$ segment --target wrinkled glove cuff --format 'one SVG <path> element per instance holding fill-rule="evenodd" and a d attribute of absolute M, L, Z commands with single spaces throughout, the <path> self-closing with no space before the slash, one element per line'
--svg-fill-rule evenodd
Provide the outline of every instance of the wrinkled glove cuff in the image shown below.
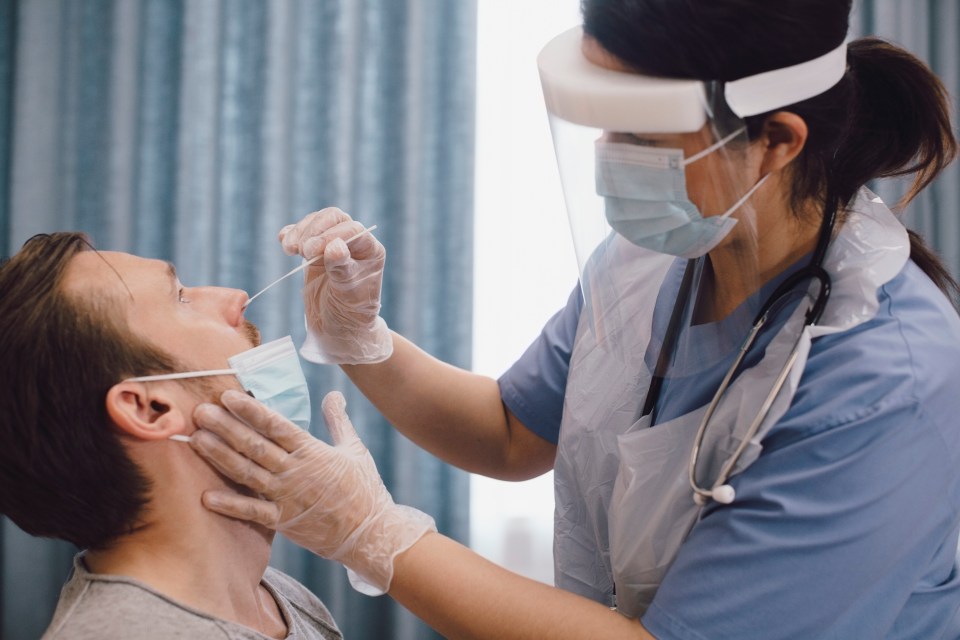
<path fill-rule="evenodd" d="M 311 330 L 309 323 L 307 323 L 307 335 L 300 349 L 300 355 L 308 361 L 319 364 L 349 365 L 378 363 L 387 360 L 393 353 L 392 334 L 384 319 L 378 316 L 371 328 L 352 331 L 349 336 L 332 337 L 327 335 L 319 335 Z"/>
<path fill-rule="evenodd" d="M 402 505 L 393 505 L 376 519 L 359 527 L 329 558 L 346 565 L 351 586 L 363 595 L 374 596 L 383 595 L 389 590 L 393 575 L 393 562 L 396 557 L 411 547 L 427 533 L 437 531 L 434 518 L 414 508 Z"/>

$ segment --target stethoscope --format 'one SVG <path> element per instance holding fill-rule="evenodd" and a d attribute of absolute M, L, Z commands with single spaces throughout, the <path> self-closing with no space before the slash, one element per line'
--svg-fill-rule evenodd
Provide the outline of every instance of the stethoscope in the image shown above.
<path fill-rule="evenodd" d="M 822 222 L 817 245 L 809 263 L 785 279 L 764 302 L 733 363 L 724 376 L 699 424 L 689 462 L 688 477 L 696 505 L 703 506 L 711 499 L 721 504 L 731 504 L 737 493 L 727 482 L 741 456 L 758 432 L 797 359 L 800 343 L 806 327 L 815 325 L 820 319 L 831 293 L 831 278 L 822 267 L 833 232 L 836 216 L 836 206 L 828 206 Z M 790 297 L 796 295 L 798 284 L 816 281 L 819 285 L 818 291 L 804 317 L 804 323 L 787 359 L 749 428 L 731 457 L 725 462 L 709 489 L 699 484 L 696 473 L 704 437 L 711 418 L 753 344 L 775 310 Z M 645 416 L 653 412 L 685 317 L 693 283 L 704 261 L 704 257 L 688 260 L 678 293 L 641 415 Z M 804 295 L 811 297 L 808 290 Z"/>

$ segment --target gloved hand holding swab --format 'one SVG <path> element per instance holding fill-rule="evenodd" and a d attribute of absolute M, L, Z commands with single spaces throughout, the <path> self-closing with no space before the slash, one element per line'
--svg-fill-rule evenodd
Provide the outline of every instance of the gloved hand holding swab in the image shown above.
<path fill-rule="evenodd" d="M 243 306 L 244 309 L 256 298 L 280 282 L 311 265 L 315 263 L 322 258 L 321 254 L 305 262 L 269 284 L 246 301 Z M 377 225 L 373 225 L 345 240 L 345 243 L 349 245 L 353 241 L 377 228 Z"/>

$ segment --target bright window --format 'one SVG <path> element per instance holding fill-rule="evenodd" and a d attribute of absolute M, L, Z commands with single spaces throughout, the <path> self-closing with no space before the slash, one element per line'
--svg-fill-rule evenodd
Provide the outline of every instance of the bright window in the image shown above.
<path fill-rule="evenodd" d="M 473 370 L 496 378 L 507 369 L 535 338 L 548 318 L 564 305 L 577 277 L 577 268 L 565 212 L 536 65 L 537 52 L 553 36 L 580 23 L 577 0 L 482 0 L 479 4 L 474 323 Z M 552 541 L 553 493 L 551 473 L 526 483 L 507 483 L 476 476 L 471 480 L 471 545 L 478 553 L 516 572 L 552 584 Z"/>

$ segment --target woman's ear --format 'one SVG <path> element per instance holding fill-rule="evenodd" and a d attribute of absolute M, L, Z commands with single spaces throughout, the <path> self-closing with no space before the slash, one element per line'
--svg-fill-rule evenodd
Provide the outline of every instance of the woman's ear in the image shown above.
<path fill-rule="evenodd" d="M 800 154 L 804 147 L 808 136 L 808 129 L 804 120 L 799 116 L 793 113 L 785 111 L 779 111 L 768 117 L 764 124 L 761 139 L 764 145 L 764 154 L 761 166 L 761 173 L 765 175 L 782 170 Z"/>
<path fill-rule="evenodd" d="M 155 440 L 166 439 L 171 435 L 182 433 L 187 423 L 172 394 L 168 393 L 170 388 L 169 383 L 157 382 L 133 382 L 123 381 L 110 388 L 106 397 L 106 409 L 112 421 L 124 432 L 140 440 Z"/>

